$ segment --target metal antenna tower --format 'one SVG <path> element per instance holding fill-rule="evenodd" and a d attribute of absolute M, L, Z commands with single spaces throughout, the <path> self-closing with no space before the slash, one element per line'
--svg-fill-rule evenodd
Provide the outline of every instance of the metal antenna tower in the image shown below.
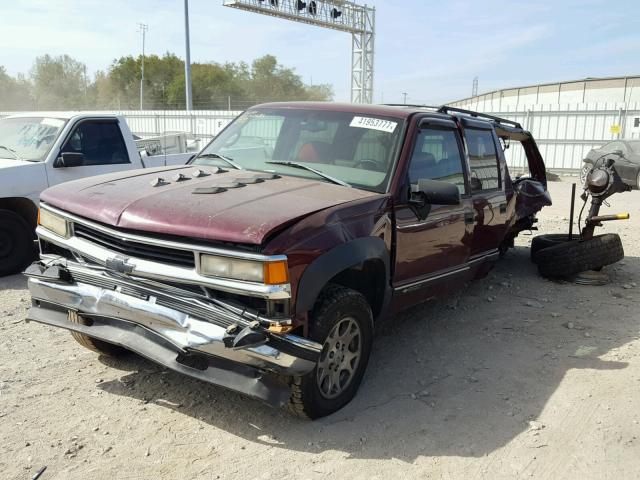
<path fill-rule="evenodd" d="M 140 110 L 143 110 L 144 86 L 144 71 L 145 51 L 145 47 L 146 33 L 148 29 L 148 24 L 138 23 L 138 31 L 142 33 L 142 51 L 141 70 L 140 93 Z"/>
<path fill-rule="evenodd" d="M 351 101 L 355 103 L 373 103 L 375 34 L 375 8 L 344 0 L 224 0 L 224 5 L 230 7 L 330 29 L 352 33 L 351 88 Z"/>

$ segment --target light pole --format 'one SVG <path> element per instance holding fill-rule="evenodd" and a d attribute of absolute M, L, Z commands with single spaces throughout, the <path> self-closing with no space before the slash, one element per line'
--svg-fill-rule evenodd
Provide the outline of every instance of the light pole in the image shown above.
<path fill-rule="evenodd" d="M 148 24 L 138 23 L 138 28 L 142 35 L 142 53 L 141 70 L 140 93 L 140 110 L 143 110 L 144 86 L 144 72 L 145 50 L 145 45 L 146 33 L 148 29 Z"/>
<path fill-rule="evenodd" d="M 408 93 L 406 92 L 404 92 L 402 93 L 403 97 L 403 104 L 406 105 L 407 101 Z"/>
<path fill-rule="evenodd" d="M 186 105 L 186 110 L 191 111 L 193 107 L 192 100 L 191 70 L 190 59 L 190 47 L 189 24 L 188 4 L 188 0 L 184 0 L 184 9 L 185 31 L 185 45 L 186 49 L 185 62 L 185 83 Z"/>

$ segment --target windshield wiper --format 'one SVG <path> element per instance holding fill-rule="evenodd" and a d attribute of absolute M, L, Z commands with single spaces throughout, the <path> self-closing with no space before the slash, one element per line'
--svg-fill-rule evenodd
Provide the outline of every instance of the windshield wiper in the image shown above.
<path fill-rule="evenodd" d="M 5 150 L 9 152 L 13 155 L 16 160 L 24 161 L 24 159 L 14 150 L 10 148 L 3 145 L 0 145 L 0 149 Z"/>
<path fill-rule="evenodd" d="M 229 165 L 236 169 L 243 170 L 244 168 L 240 165 L 236 163 L 233 159 L 221 155 L 216 153 L 205 153 L 200 155 L 199 155 L 193 160 L 197 160 L 199 158 L 213 158 L 220 159 L 227 163 Z"/>
<path fill-rule="evenodd" d="M 331 176 L 321 171 L 298 162 L 288 161 L 267 161 L 264 163 L 271 164 L 282 165 L 306 170 L 312 172 L 321 177 L 333 183 L 343 186 L 347 187 L 352 188 L 352 186 L 346 182 Z"/>

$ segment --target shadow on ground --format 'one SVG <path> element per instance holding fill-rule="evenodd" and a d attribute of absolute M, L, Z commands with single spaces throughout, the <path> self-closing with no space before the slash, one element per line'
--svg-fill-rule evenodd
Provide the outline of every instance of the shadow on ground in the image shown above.
<path fill-rule="evenodd" d="M 7 290 L 22 290 L 26 289 L 27 285 L 27 280 L 25 276 L 21 274 L 18 274 L 5 277 L 0 277 L 0 291 Z"/>
<path fill-rule="evenodd" d="M 623 264 L 608 269 L 613 283 L 602 288 L 551 282 L 540 278 L 528 258 L 528 248 L 516 248 L 509 253 L 486 279 L 475 282 L 456 295 L 412 310 L 394 319 L 378 332 L 367 374 L 356 398 L 347 407 L 333 415 L 315 422 L 302 421 L 237 394 L 166 371 L 133 355 L 119 360 L 102 361 L 127 373 L 117 381 L 106 382 L 99 387 L 109 393 L 157 403 L 256 443 L 268 444 L 285 449 L 315 453 L 330 450 L 345 452 L 349 458 L 396 458 L 410 462 L 420 455 L 483 456 L 505 445 L 528 428 L 528 421 L 537 418 L 569 369 L 613 370 L 626 368 L 627 363 L 601 360 L 600 356 L 636 338 L 638 330 L 634 304 L 638 301 L 634 291 L 620 287 L 640 271 L 640 259 L 628 257 Z M 619 317 L 613 322 L 608 313 L 615 306 Z"/>

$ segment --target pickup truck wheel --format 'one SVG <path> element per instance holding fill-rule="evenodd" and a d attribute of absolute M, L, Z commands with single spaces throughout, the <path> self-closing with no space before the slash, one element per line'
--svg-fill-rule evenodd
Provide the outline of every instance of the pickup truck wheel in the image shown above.
<path fill-rule="evenodd" d="M 620 237 L 616 234 L 605 234 L 586 240 L 572 240 L 539 251 L 536 257 L 539 271 L 542 276 L 550 278 L 558 278 L 571 276 L 584 271 L 595 270 L 616 262 L 624 258 L 624 251 Z"/>
<path fill-rule="evenodd" d="M 93 351 L 102 355 L 113 357 L 117 357 L 121 356 L 127 352 L 124 348 L 106 342 L 75 331 L 70 331 L 73 338 L 81 345 L 89 350 Z M 68 317 L 70 322 L 86 325 L 85 319 L 73 311 L 69 311 Z"/>
<path fill-rule="evenodd" d="M 546 234 L 544 235 L 539 235 L 533 238 L 530 249 L 531 262 L 537 263 L 537 253 L 541 250 L 569 241 L 568 234 Z M 579 237 L 579 235 L 573 235 L 573 238 L 577 240 Z"/>
<path fill-rule="evenodd" d="M 322 293 L 315 306 L 310 321 L 310 338 L 324 345 L 315 369 L 304 377 L 291 377 L 290 384 L 292 393 L 288 409 L 297 416 L 313 419 L 328 415 L 338 410 L 351 401 L 358 389 L 367 366 L 373 339 L 373 320 L 370 306 L 363 295 L 353 290 L 336 285 L 329 285 Z"/>
<path fill-rule="evenodd" d="M 28 224 L 22 217 L 11 211 L 7 210 L 0 210 L 0 276 L 3 276 L 19 272 L 24 269 L 33 258 L 33 244 L 34 234 Z"/>

